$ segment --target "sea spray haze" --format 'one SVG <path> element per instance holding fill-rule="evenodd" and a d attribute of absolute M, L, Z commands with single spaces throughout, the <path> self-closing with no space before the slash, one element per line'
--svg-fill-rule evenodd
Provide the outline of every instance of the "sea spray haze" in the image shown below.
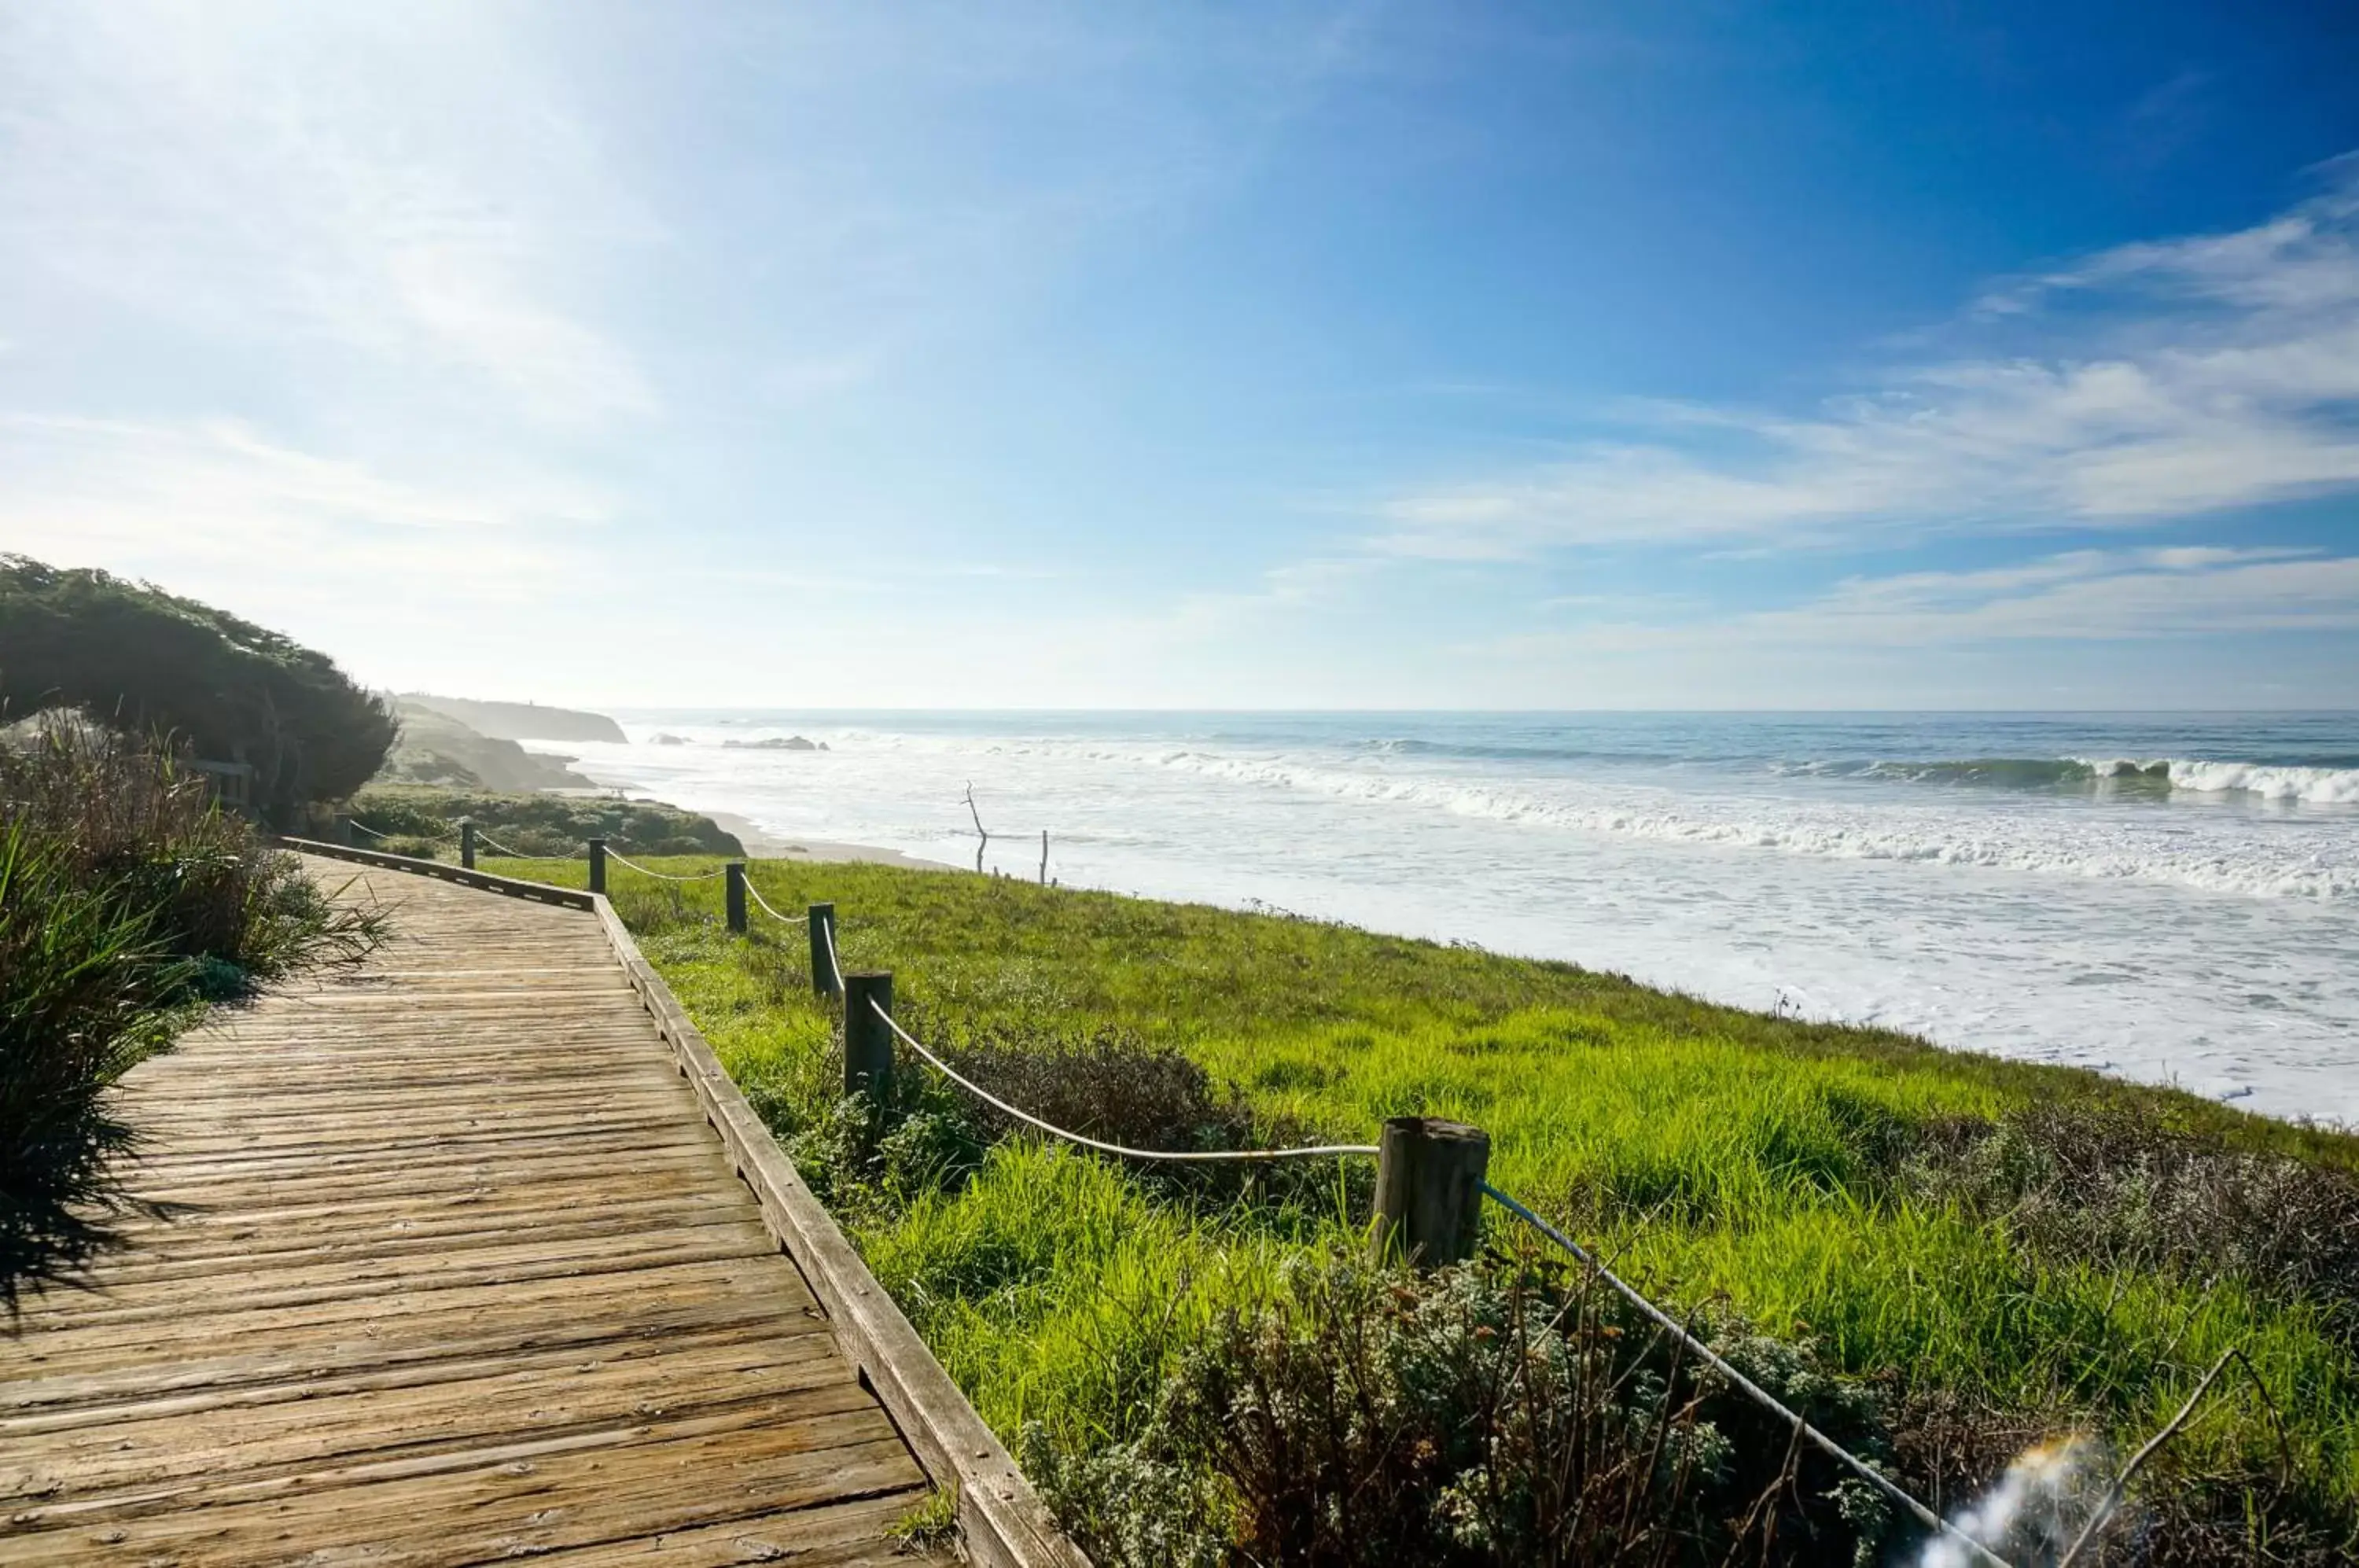
<path fill-rule="evenodd" d="M 2168 1082 L 2274 1114 L 2359 1121 L 2359 715 L 2004 715 L 936 714 L 665 711 L 624 714 L 636 742 L 670 732 L 690 745 L 567 746 L 589 774 L 700 809 L 737 811 L 774 833 L 877 844 L 971 864 L 962 788 L 973 779 L 1001 868 L 1036 876 L 1041 828 L 1051 832 L 1051 874 L 1070 883 L 1287 909 L 1616 969 L 1729 1002 L 1909 1029 L 1947 1043 Z M 830 743 L 826 753 L 725 746 L 799 733 Z"/>

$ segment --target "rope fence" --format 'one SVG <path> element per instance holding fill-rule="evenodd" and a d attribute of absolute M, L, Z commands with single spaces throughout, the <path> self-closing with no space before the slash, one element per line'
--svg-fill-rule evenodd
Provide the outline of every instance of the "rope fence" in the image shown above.
<path fill-rule="evenodd" d="M 768 903 L 761 895 L 749 877 L 745 883 L 746 891 L 755 905 L 774 920 L 789 924 L 796 923 L 791 918 L 781 913 Z M 832 953 L 831 946 L 831 958 Z"/>
<path fill-rule="evenodd" d="M 724 868 L 717 868 L 696 874 L 679 875 L 662 873 L 641 866 L 609 847 L 603 852 L 605 859 L 645 876 L 667 882 L 684 883 L 702 881 L 724 876 Z"/>
<path fill-rule="evenodd" d="M 813 921 L 821 937 L 821 945 L 827 958 L 833 983 L 833 994 L 840 996 L 844 994 L 843 976 L 834 939 L 832 920 Z"/>

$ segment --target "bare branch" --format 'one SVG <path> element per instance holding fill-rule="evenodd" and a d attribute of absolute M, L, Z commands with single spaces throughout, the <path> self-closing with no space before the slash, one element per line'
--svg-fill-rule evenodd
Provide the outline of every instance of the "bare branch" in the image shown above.
<path fill-rule="evenodd" d="M 2058 1568 L 2071 1568 L 2111 1518 L 2133 1479 L 2147 1460 L 2184 1426 L 2206 1395 L 2214 1381 L 2232 1360 L 2241 1360 L 2240 1346 L 2233 1346 L 2212 1366 L 2175 1417 L 2137 1452 L 2106 1491 L 2100 1507 L 2060 1561 Z"/>
<path fill-rule="evenodd" d="M 966 785 L 964 800 L 970 810 L 979 840 L 976 865 L 978 875 L 984 870 L 984 858 L 990 835 L 982 822 L 970 779 Z"/>

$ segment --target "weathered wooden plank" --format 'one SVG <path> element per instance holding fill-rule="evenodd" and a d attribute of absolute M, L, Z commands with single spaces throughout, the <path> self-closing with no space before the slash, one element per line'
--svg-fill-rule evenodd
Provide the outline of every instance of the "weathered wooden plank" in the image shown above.
<path fill-rule="evenodd" d="M 65 1322 L 82 1329 L 299 1309 L 473 1287 L 500 1288 L 527 1281 L 574 1279 L 679 1264 L 720 1264 L 770 1256 L 775 1244 L 758 1226 L 741 1223 L 685 1231 L 491 1248 L 451 1257 L 270 1269 L 210 1276 L 194 1282 L 170 1281 L 171 1290 L 105 1289 L 81 1300 L 45 1299 L 24 1312 L 21 1328 L 30 1333 Z"/>
<path fill-rule="evenodd" d="M 535 1560 L 569 1568 L 645 1568 L 658 1562 L 667 1568 L 730 1568 L 741 1564 L 791 1563 L 797 1568 L 906 1568 L 911 1557 L 895 1546 L 881 1544 L 881 1538 L 924 1499 L 922 1489 L 878 1496 L 803 1510 L 778 1521 L 736 1521 L 554 1552 Z"/>
<path fill-rule="evenodd" d="M 450 1568 L 734 1519 L 767 1519 L 818 1504 L 908 1490 L 921 1480 L 906 1446 L 888 1426 L 859 1442 L 826 1441 L 800 1429 L 753 1428 L 679 1432 L 658 1424 L 639 1431 L 639 1443 L 572 1439 L 422 1458 L 407 1466 L 357 1466 L 288 1477 L 273 1484 L 275 1494 L 134 1519 L 30 1530 L 0 1538 L 0 1561 L 36 1568 L 95 1561 L 169 1562 L 179 1568 L 269 1568 L 273 1565 L 363 1560 L 386 1568 Z M 855 1419 L 867 1428 L 885 1424 L 873 1410 Z"/>
<path fill-rule="evenodd" d="M 298 1467 L 375 1452 L 423 1453 L 483 1443 L 514 1432 L 552 1435 L 690 1413 L 709 1414 L 759 1406 L 769 1419 L 788 1420 L 812 1412 L 835 1413 L 852 1388 L 822 1338 L 761 1336 L 669 1346 L 662 1356 L 610 1362 L 572 1357 L 522 1366 L 502 1362 L 473 1377 L 397 1384 L 379 1377 L 335 1389 L 308 1388 L 299 1423 L 277 1402 L 210 1403 L 98 1423 L 10 1432 L 0 1449 L 0 1508 L 131 1495 L 125 1507 L 150 1512 L 171 1485 L 277 1476 Z M 836 1402 L 793 1401 L 815 1390 L 826 1391 Z"/>
<path fill-rule="evenodd" d="M 634 1300 L 602 1296 L 600 1312 L 587 1317 L 553 1312 L 546 1301 L 506 1298 L 492 1308 L 459 1319 L 439 1318 L 426 1334 L 386 1332 L 380 1320 L 327 1325 L 323 1333 L 250 1334 L 138 1357 L 91 1345 L 99 1354 L 49 1357 L 41 1377 L 0 1384 L 0 1417 L 9 1420 L 95 1420 L 154 1399 L 255 1396 L 277 1388 L 299 1399 L 307 1388 L 342 1377 L 408 1376 L 428 1379 L 488 1358 L 524 1358 L 548 1354 L 614 1356 L 633 1344 L 660 1346 L 698 1334 L 756 1330 L 789 1335 L 825 1331 L 820 1310 L 785 1305 L 749 1284 L 736 1290 L 688 1290 L 671 1281 Z"/>

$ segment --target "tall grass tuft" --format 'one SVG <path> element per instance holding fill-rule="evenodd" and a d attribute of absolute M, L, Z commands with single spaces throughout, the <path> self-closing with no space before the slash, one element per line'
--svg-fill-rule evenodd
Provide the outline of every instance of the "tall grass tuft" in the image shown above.
<path fill-rule="evenodd" d="M 13 1312 L 21 1291 L 69 1278 L 113 1238 L 112 1219 L 138 1205 L 115 1175 L 115 1163 L 136 1138 L 114 1105 L 113 1088 L 123 1073 L 195 1019 L 205 1006 L 306 966 L 362 957 L 382 935 L 381 917 L 336 905 L 242 821 L 212 806 L 202 779 L 179 771 L 168 751 L 77 723 L 60 723 L 0 747 L 0 1302 Z"/>

